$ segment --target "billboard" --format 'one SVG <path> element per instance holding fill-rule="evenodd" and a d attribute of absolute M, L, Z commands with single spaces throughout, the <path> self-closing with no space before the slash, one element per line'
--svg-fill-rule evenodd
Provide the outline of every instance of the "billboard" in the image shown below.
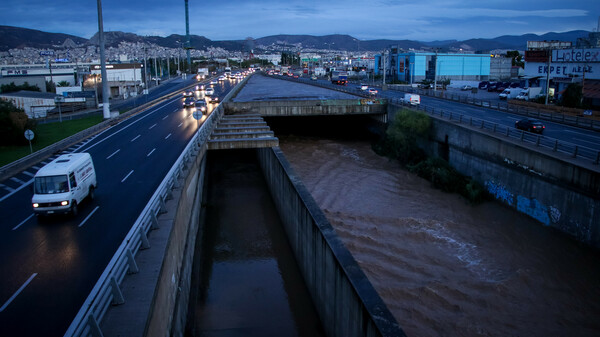
<path fill-rule="evenodd" d="M 553 50 L 552 53 L 552 62 L 564 62 L 571 63 L 575 62 L 590 63 L 600 63 L 600 48 L 596 48 L 592 49 L 575 49 Z"/>

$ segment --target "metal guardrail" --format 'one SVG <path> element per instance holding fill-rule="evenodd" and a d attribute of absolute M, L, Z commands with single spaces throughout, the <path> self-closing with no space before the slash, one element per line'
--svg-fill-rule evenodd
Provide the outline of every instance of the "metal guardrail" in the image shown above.
<path fill-rule="evenodd" d="M 600 121 L 589 118 L 569 115 L 525 106 L 511 105 L 506 102 L 485 100 L 480 100 L 472 97 L 439 91 L 436 92 L 431 89 L 421 89 L 404 86 L 399 86 L 387 85 L 390 90 L 413 93 L 473 105 L 507 112 L 525 116 L 533 117 L 549 121 L 588 129 L 598 131 L 600 131 Z"/>
<path fill-rule="evenodd" d="M 158 224 L 157 218 L 160 213 L 165 211 L 165 204 L 177 182 L 183 173 L 185 167 L 198 153 L 202 145 L 206 143 L 212 131 L 224 114 L 223 104 L 219 104 L 200 127 L 198 131 L 192 138 L 165 177 L 141 213 L 114 255 L 66 332 L 64 337 L 93 336 L 101 336 L 100 323 L 111 305 L 121 304 L 126 302 L 119 287 L 127 273 L 137 273 L 139 270 L 135 261 L 135 254 L 141 249 L 149 248 L 148 233 L 153 229 L 157 228 Z M 226 95 L 222 102 L 226 102 L 238 92 L 247 80 L 248 76 Z"/>
<path fill-rule="evenodd" d="M 588 160 L 597 166 L 600 162 L 600 151 L 572 143 L 521 130 L 518 130 L 513 127 L 491 122 L 481 119 L 441 109 L 436 109 L 432 107 L 417 105 L 416 106 L 410 105 L 398 99 L 390 99 L 389 102 L 396 105 L 408 107 L 423 111 L 432 116 L 436 116 L 473 127 L 479 127 L 480 129 L 492 131 L 493 133 L 517 140 L 523 142 L 550 149 L 555 152 L 563 153 L 571 156 L 575 159 L 580 158 Z"/>

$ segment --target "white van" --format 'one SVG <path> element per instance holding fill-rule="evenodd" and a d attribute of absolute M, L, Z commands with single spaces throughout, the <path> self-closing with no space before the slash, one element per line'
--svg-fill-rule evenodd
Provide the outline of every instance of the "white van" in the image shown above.
<path fill-rule="evenodd" d="M 407 94 L 409 93 L 405 94 L 403 99 L 404 103 L 414 105 L 420 105 L 420 95 L 416 94 Z"/>
<path fill-rule="evenodd" d="M 97 186 L 96 174 L 90 153 L 75 153 L 62 155 L 57 158 L 40 169 L 34 177 L 32 202 L 33 210 L 36 215 L 47 214 L 70 213 L 77 214 L 78 206 L 84 198 L 89 196 L 92 200 L 94 196 L 94 191 Z"/>

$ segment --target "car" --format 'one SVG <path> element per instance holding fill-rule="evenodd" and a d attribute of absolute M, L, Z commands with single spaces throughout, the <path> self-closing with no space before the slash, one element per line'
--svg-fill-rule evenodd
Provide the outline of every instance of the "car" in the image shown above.
<path fill-rule="evenodd" d="M 219 103 L 219 97 L 215 95 L 211 96 L 209 96 L 208 99 L 209 103 Z"/>
<path fill-rule="evenodd" d="M 489 82 L 487 86 L 487 91 L 490 92 L 494 92 L 496 90 L 497 82 Z"/>
<path fill-rule="evenodd" d="M 311 77 L 311 81 L 312 80 L 316 81 L 317 80 L 317 76 L 316 75 L 312 75 Z"/>
<path fill-rule="evenodd" d="M 542 134 L 545 129 L 545 126 L 541 121 L 533 119 L 526 118 L 515 122 L 515 128 L 531 132 Z"/>
<path fill-rule="evenodd" d="M 473 89 L 474 88 L 470 85 L 465 85 L 461 87 L 461 90 L 464 91 L 469 91 Z"/>
<path fill-rule="evenodd" d="M 361 84 L 360 87 L 361 90 L 365 91 L 369 89 L 368 87 L 369 86 L 365 84 Z"/>
<path fill-rule="evenodd" d="M 478 89 L 483 90 L 487 90 L 487 89 L 489 82 L 487 81 L 481 81 L 478 86 Z"/>
<path fill-rule="evenodd" d="M 366 91 L 371 95 L 377 95 L 378 91 L 374 88 L 370 88 Z"/>
<path fill-rule="evenodd" d="M 195 105 L 195 99 L 194 101 L 193 97 L 186 97 L 183 103 L 183 106 L 186 107 L 194 107 Z"/>
<path fill-rule="evenodd" d="M 190 91 L 187 90 L 183 92 L 183 97 L 184 99 L 188 97 L 192 97 L 194 94 L 194 92 L 190 90 Z"/>
<path fill-rule="evenodd" d="M 195 105 L 196 109 L 204 113 L 208 112 L 207 111 L 207 104 L 205 100 L 204 99 L 200 99 L 195 102 Z"/>
<path fill-rule="evenodd" d="M 205 86 L 203 85 L 198 85 L 195 87 L 196 91 L 203 91 L 205 88 Z"/>
<path fill-rule="evenodd" d="M 205 94 L 206 96 L 210 96 L 214 94 L 215 93 L 214 88 L 210 87 L 205 89 Z"/>
<path fill-rule="evenodd" d="M 226 77 L 225 79 L 225 76 L 219 76 L 218 79 L 218 81 L 225 81 Z"/>
<path fill-rule="evenodd" d="M 213 80 L 210 81 L 210 85 L 213 85 L 218 84 L 218 81 L 213 79 Z"/>

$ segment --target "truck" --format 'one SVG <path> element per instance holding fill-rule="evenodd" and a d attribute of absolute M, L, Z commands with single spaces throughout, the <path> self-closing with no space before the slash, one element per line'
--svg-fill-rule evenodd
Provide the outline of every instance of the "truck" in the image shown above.
<path fill-rule="evenodd" d="M 539 97 L 542 90 L 542 88 L 540 87 L 531 87 L 523 89 L 519 93 L 516 97 L 517 100 L 526 100 L 524 101 L 534 100 Z"/>
<path fill-rule="evenodd" d="M 405 93 L 403 100 L 404 103 L 412 105 L 420 105 L 420 95 L 416 94 Z"/>
<path fill-rule="evenodd" d="M 521 92 L 524 89 L 520 88 L 508 88 L 503 91 L 503 92 L 499 94 L 499 99 L 504 100 L 513 99 L 517 97 Z"/>
<path fill-rule="evenodd" d="M 34 214 L 38 215 L 45 215 L 69 213 L 76 215 L 78 211 L 78 205 L 86 198 L 94 199 L 94 192 L 97 187 L 97 181 L 94 166 L 90 153 L 73 153 L 62 155 L 38 170 L 34 177 L 33 188 L 32 205 Z"/>
<path fill-rule="evenodd" d="M 331 82 L 334 84 L 342 85 L 346 85 L 348 80 L 347 79 L 347 72 L 343 71 L 333 70 L 331 76 Z"/>
<path fill-rule="evenodd" d="M 226 78 L 230 78 L 231 76 L 231 67 L 225 67 L 224 74 Z"/>
<path fill-rule="evenodd" d="M 198 68 L 197 73 L 197 80 L 201 80 L 206 79 L 209 75 L 209 69 L 207 68 Z"/>

